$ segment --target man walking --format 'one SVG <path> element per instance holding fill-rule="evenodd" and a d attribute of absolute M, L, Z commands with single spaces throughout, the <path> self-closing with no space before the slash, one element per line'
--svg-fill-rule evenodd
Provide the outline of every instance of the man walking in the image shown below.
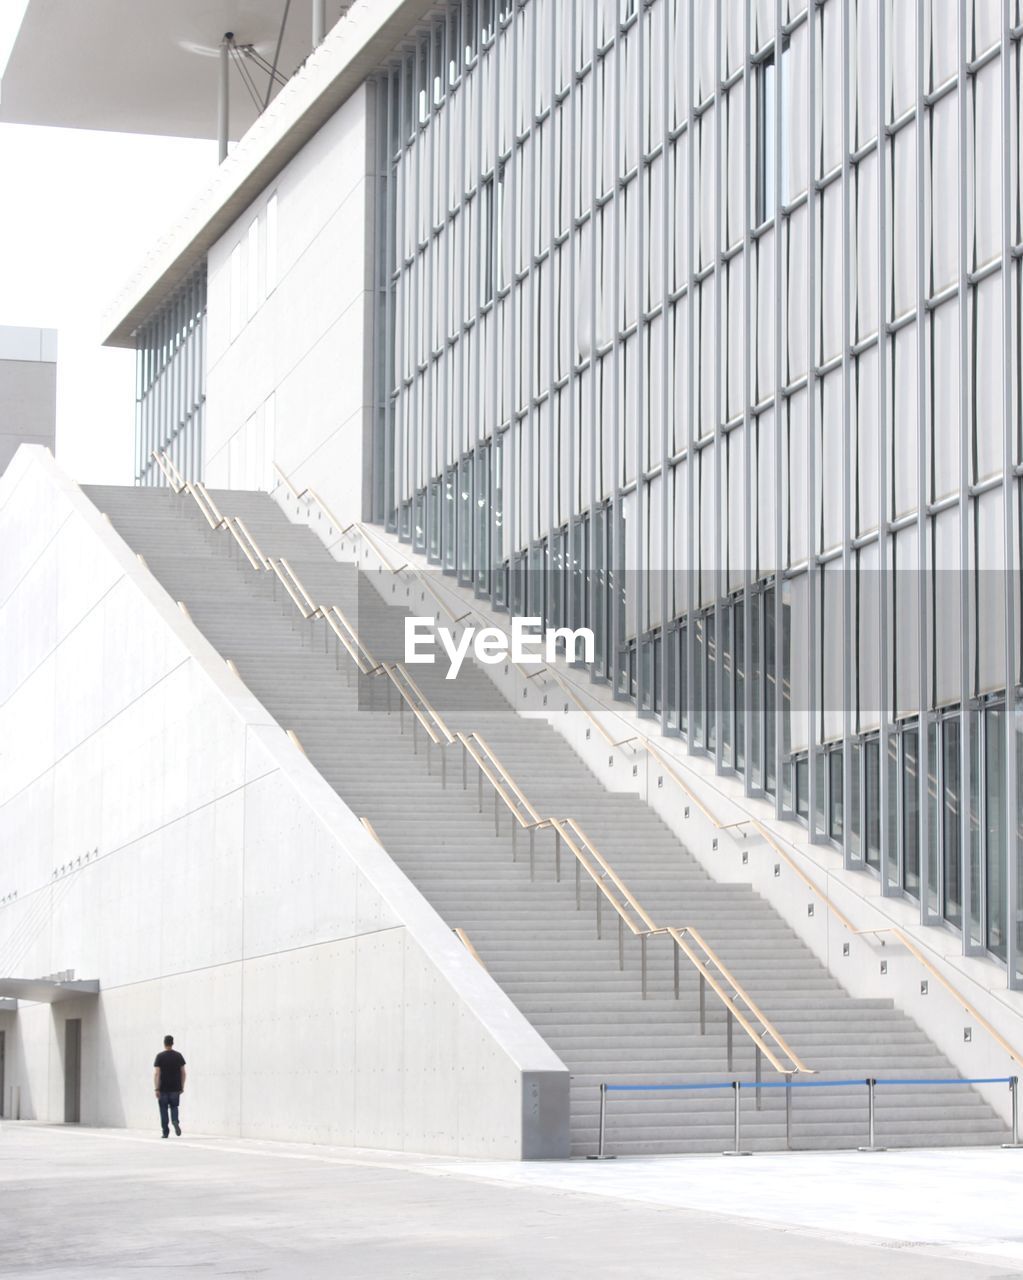
<path fill-rule="evenodd" d="M 173 1048 L 174 1040 L 173 1035 L 165 1035 L 164 1048 L 154 1059 L 154 1087 L 159 1106 L 163 1139 L 169 1138 L 169 1123 L 173 1124 L 176 1135 L 181 1136 L 179 1120 L 179 1101 L 186 1082 L 185 1058 Z"/>

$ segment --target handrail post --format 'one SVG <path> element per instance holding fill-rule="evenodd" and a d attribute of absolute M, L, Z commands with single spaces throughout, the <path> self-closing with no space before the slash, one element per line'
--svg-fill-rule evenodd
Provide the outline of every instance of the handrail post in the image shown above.
<path fill-rule="evenodd" d="M 678 945 L 674 938 L 672 938 L 673 946 L 674 993 L 676 1001 L 680 998 L 680 965 L 679 956 L 680 950 Z"/>
<path fill-rule="evenodd" d="M 529 831 L 529 855 L 530 877 L 531 881 L 535 880 L 535 826 L 530 826 Z"/>
<path fill-rule="evenodd" d="M 643 999 L 647 999 L 647 934 L 642 934 L 640 939 L 641 943 L 641 990 Z"/>
<path fill-rule="evenodd" d="M 1011 1142 L 1002 1144 L 1005 1149 L 1016 1148 L 1023 1146 L 1020 1140 L 1019 1128 L 1018 1091 L 1019 1078 L 1013 1075 L 1009 1080 L 1009 1084 L 1011 1104 Z"/>
<path fill-rule="evenodd" d="M 761 1087 L 762 1079 L 762 1055 L 759 1045 L 755 1045 L 755 1081 L 756 1085 L 755 1098 L 755 1106 L 758 1111 L 762 1109 L 762 1091 Z"/>
<path fill-rule="evenodd" d="M 700 1035 L 706 1034 L 706 983 L 704 974 L 700 971 L 699 980 L 699 999 Z M 678 985 L 676 980 L 676 995 L 678 992 Z M 676 948 L 676 958 L 677 956 L 678 948 Z M 676 978 L 677 976 L 677 963 L 676 965 Z"/>
<path fill-rule="evenodd" d="M 468 753 L 466 745 L 464 741 L 462 741 L 462 780 L 463 790 L 467 790 L 467 757 Z"/>
<path fill-rule="evenodd" d="M 786 1086 L 784 1091 L 785 1095 L 786 1146 L 787 1151 L 792 1149 L 792 1095 L 793 1091 L 791 1087 L 792 1077 L 792 1072 L 785 1072 L 785 1078 Z"/>
<path fill-rule="evenodd" d="M 876 1152 L 886 1150 L 876 1145 L 875 1101 L 876 1079 L 868 1077 L 865 1081 L 868 1091 L 868 1142 L 866 1146 L 862 1146 L 857 1149 L 864 1152 Z"/>
<path fill-rule="evenodd" d="M 602 931 L 601 894 L 599 886 L 595 886 L 596 917 L 596 927 L 598 940 L 602 940 Z"/>
<path fill-rule="evenodd" d="M 727 1068 L 730 1072 L 733 1068 L 733 1017 L 731 1008 L 726 1008 L 726 1038 Z"/>
<path fill-rule="evenodd" d="M 575 858 L 575 885 L 576 907 L 577 911 L 581 909 L 581 869 L 579 859 Z"/>
<path fill-rule="evenodd" d="M 560 884 L 561 876 L 561 839 L 560 832 L 555 826 L 554 830 L 555 842 L 555 862 L 556 882 Z"/>
<path fill-rule="evenodd" d="M 618 920 L 618 942 L 619 964 L 620 971 L 624 971 L 624 927 L 623 918 L 619 913 Z"/>
<path fill-rule="evenodd" d="M 596 1154 L 586 1158 L 599 1160 L 608 1159 L 614 1159 L 614 1155 L 608 1155 L 605 1150 L 606 1126 L 606 1109 L 607 1083 L 600 1083 L 598 1142 L 598 1149 Z"/>
<path fill-rule="evenodd" d="M 748 1156 L 752 1153 L 741 1148 L 741 1109 L 740 1105 L 741 1091 L 741 1081 L 735 1080 L 730 1083 L 734 1093 L 734 1149 L 721 1153 L 727 1156 Z"/>

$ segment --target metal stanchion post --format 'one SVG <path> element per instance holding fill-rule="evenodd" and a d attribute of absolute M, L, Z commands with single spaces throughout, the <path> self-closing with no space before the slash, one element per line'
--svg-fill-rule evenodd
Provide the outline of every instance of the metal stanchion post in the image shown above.
<path fill-rule="evenodd" d="M 875 1120 L 875 1098 L 876 1080 L 868 1077 L 865 1082 L 868 1089 L 868 1145 L 857 1148 L 861 1151 L 868 1152 L 882 1151 L 886 1149 L 876 1145 L 875 1136 L 876 1131 Z"/>
<path fill-rule="evenodd" d="M 535 827 L 530 825 L 529 832 L 529 853 L 530 875 L 531 881 L 535 879 Z"/>
<path fill-rule="evenodd" d="M 598 1146 L 597 1154 L 588 1156 L 587 1158 L 600 1160 L 616 1158 L 612 1155 L 608 1155 L 605 1151 L 606 1123 L 606 1107 L 607 1087 L 606 1083 L 601 1083 L 600 1088 Z"/>
<path fill-rule="evenodd" d="M 646 1000 L 647 994 L 647 937 L 645 934 L 641 936 L 641 985 L 642 998 Z"/>
<path fill-rule="evenodd" d="M 762 1104 L 762 1091 L 760 1087 L 762 1080 L 762 1056 L 759 1046 L 755 1046 L 755 1081 L 756 1085 L 755 1100 L 756 1110 L 761 1110 Z"/>
<path fill-rule="evenodd" d="M 1018 1088 L 1018 1076 L 1012 1076 L 1009 1081 L 1011 1104 L 1011 1141 L 1002 1145 L 1005 1149 L 1016 1148 L 1023 1146 L 1020 1140 L 1019 1131 Z"/>
<path fill-rule="evenodd" d="M 734 1149 L 721 1153 L 727 1156 L 748 1156 L 752 1153 L 741 1148 L 741 1108 L 740 1104 L 741 1094 L 741 1082 L 736 1080 L 731 1083 L 734 1093 Z"/>
<path fill-rule="evenodd" d="M 733 1068 L 733 1019 L 731 1009 L 726 1010 L 726 1039 L 727 1061 L 727 1067 L 730 1072 Z"/>
<path fill-rule="evenodd" d="M 791 1150 L 792 1095 L 793 1091 L 791 1087 L 792 1076 L 792 1072 L 786 1072 L 785 1075 L 786 1086 L 785 1091 L 786 1135 L 786 1149 Z"/>

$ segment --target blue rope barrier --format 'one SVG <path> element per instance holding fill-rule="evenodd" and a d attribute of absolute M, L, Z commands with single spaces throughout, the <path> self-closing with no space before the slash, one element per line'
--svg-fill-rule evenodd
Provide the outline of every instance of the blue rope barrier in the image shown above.
<path fill-rule="evenodd" d="M 731 1089 L 738 1082 L 743 1088 L 764 1089 L 796 1089 L 856 1086 L 863 1087 L 867 1084 L 867 1077 L 860 1078 L 813 1081 L 729 1081 L 710 1083 L 672 1084 L 667 1083 L 649 1084 L 608 1084 L 604 1085 L 606 1092 L 627 1093 L 675 1091 L 701 1091 Z M 1015 1077 L 922 1079 L 874 1078 L 874 1085 L 908 1085 L 919 1086 L 965 1084 L 1010 1084 Z"/>
<path fill-rule="evenodd" d="M 993 1078 L 952 1078 L 930 1079 L 900 1079 L 894 1078 L 888 1079 L 878 1078 L 874 1081 L 876 1085 L 926 1085 L 981 1084 L 1010 1083 L 1014 1077 L 995 1077 Z"/>

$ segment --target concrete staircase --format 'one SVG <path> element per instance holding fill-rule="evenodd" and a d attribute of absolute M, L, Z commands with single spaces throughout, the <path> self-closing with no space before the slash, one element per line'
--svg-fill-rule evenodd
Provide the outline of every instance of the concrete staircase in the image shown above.
<path fill-rule="evenodd" d="M 553 834 L 538 833 L 531 879 L 528 840 L 520 834 L 516 860 L 506 812 L 496 835 L 492 790 L 484 784 L 481 812 L 475 767 L 470 760 L 463 789 L 461 748 L 448 747 L 443 786 L 439 748 L 414 747 L 409 717 L 401 734 L 396 698 L 388 715 L 384 679 L 359 678 L 322 623 L 303 622 L 273 577 L 249 566 L 227 533 L 210 531 L 191 499 L 164 490 L 90 487 L 85 490 L 147 565 L 284 728 L 294 729 L 311 760 L 354 812 L 369 819 L 388 852 L 452 928 L 464 928 L 489 972 L 569 1067 L 572 1074 L 572 1151 L 586 1155 L 596 1150 L 599 1083 L 754 1081 L 752 1043 L 735 1027 L 733 1069 L 728 1066 L 725 1010 L 708 990 L 705 1034 L 700 1032 L 698 976 L 684 961 L 676 1000 L 670 949 L 663 937 L 649 940 L 648 998 L 641 998 L 639 943 L 626 936 L 621 970 L 616 921 L 606 908 L 602 939 L 596 934 L 593 885 L 585 880 L 578 910 L 572 859 L 563 854 L 561 883 L 555 881 Z M 457 681 L 444 680 L 445 665 L 415 667 L 415 680 L 452 729 L 480 732 L 542 816 L 574 816 L 658 924 L 696 926 L 805 1062 L 823 1078 L 946 1078 L 957 1073 L 913 1022 L 885 1000 L 851 998 L 768 905 L 746 886 L 715 883 L 651 809 L 637 797 L 609 793 L 546 722 L 517 715 L 482 671 L 467 661 Z M 223 513 L 241 516 L 265 554 L 286 557 L 316 602 L 338 604 L 377 658 L 400 658 L 401 609 L 388 606 L 355 567 L 336 563 L 309 530 L 291 525 L 268 495 L 214 491 Z M 610 1095 L 608 1149 L 618 1154 L 720 1151 L 731 1145 L 733 1097 L 729 1091 Z M 970 1086 L 884 1088 L 878 1091 L 877 1139 L 885 1145 L 969 1145 L 1003 1140 L 1005 1127 Z M 791 1146 L 851 1148 L 866 1141 L 866 1088 L 857 1085 L 796 1091 L 792 1097 Z M 743 1092 L 743 1144 L 753 1150 L 782 1149 L 786 1142 L 785 1091 Z M 779 1079 L 765 1064 L 764 1082 Z"/>

